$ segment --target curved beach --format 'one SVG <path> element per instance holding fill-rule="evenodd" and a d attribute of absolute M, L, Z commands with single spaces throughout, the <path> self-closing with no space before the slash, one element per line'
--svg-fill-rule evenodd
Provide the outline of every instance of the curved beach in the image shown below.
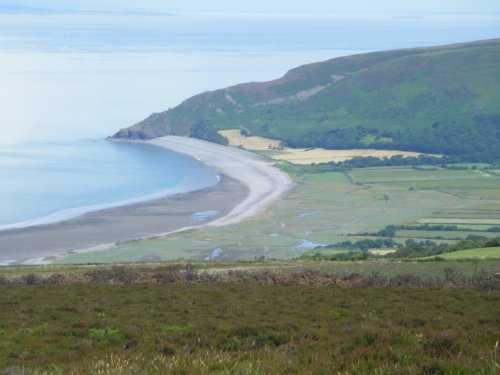
<path fill-rule="evenodd" d="M 281 197 L 293 187 L 293 181 L 288 175 L 264 160 L 256 154 L 240 149 L 221 145 L 197 139 L 174 136 L 167 136 L 147 141 L 149 143 L 192 156 L 205 163 L 218 169 L 224 174 L 244 184 L 249 190 L 248 196 L 229 213 L 223 217 L 207 224 L 211 226 L 221 226 L 236 223 L 258 214 L 264 210 L 271 203 Z"/>
<path fill-rule="evenodd" d="M 214 187 L 195 192 L 180 194 L 150 201 L 89 213 L 73 219 L 57 223 L 0 232 L 0 264 L 9 264 L 28 263 L 32 264 L 47 263 L 47 257 L 63 255 L 72 252 L 105 250 L 120 242 L 157 236 L 192 228 L 208 226 L 219 226 L 237 223 L 260 213 L 270 204 L 292 188 L 293 183 L 289 176 L 271 165 L 255 154 L 235 148 L 189 138 L 169 136 L 148 141 L 147 143 L 189 155 L 221 171 L 224 175 L 221 182 Z M 218 216 L 201 221 L 196 218 L 197 213 L 217 210 Z"/>

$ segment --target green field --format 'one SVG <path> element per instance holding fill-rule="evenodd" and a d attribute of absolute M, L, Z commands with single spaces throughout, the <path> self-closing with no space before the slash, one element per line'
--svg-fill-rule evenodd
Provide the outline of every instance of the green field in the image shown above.
<path fill-rule="evenodd" d="M 482 218 L 489 218 L 496 219 L 500 217 L 500 212 L 495 210 L 481 211 L 475 211 L 469 210 L 465 211 L 457 210 L 449 210 L 445 211 L 439 211 L 433 212 L 433 216 L 437 218 L 458 218 L 456 217 L 469 219 Z"/>
<path fill-rule="evenodd" d="M 236 225 L 178 233 L 165 238 L 129 242 L 112 249 L 99 252 L 71 255 L 59 261 L 63 263 L 112 262 L 122 261 L 133 262 L 155 258 L 163 260 L 186 259 L 200 260 L 209 259 L 216 248 L 222 250 L 217 259 L 223 260 L 236 259 L 254 259 L 260 257 L 283 259 L 299 257 L 314 251 L 313 247 L 301 247 L 305 240 L 315 244 L 333 244 L 345 241 L 355 241 L 377 237 L 356 236 L 357 233 L 376 232 L 388 225 L 415 225 L 422 221 L 453 224 L 469 229 L 477 229 L 472 232 L 398 232 L 394 240 L 402 244 L 409 239 L 421 240 L 427 238 L 444 237 L 435 243 L 452 243 L 469 235 L 496 236 L 483 231 L 500 222 L 500 190 L 490 189 L 494 197 L 481 197 L 483 183 L 498 183 L 500 178 L 482 177 L 474 171 L 457 171 L 462 173 L 478 175 L 476 179 L 459 180 L 452 193 L 439 187 L 443 180 L 430 178 L 437 171 L 411 168 L 387 168 L 374 170 L 394 178 L 398 175 L 417 181 L 424 181 L 426 188 L 412 190 L 400 187 L 402 182 L 360 183 L 358 179 L 362 181 L 373 179 L 374 169 L 355 170 L 346 174 L 340 172 L 320 173 L 309 173 L 305 167 L 302 173 L 292 175 L 297 182 L 297 187 L 281 200 L 269 208 L 263 215 Z M 440 177 L 450 184 L 457 172 L 453 170 L 440 170 Z M 458 187 L 461 180 L 479 187 L 462 189 Z"/>
<path fill-rule="evenodd" d="M 371 183 L 400 182 L 428 181 L 432 184 L 436 181 L 450 181 L 463 180 L 494 179 L 495 177 L 481 171 L 467 170 L 452 170 L 442 169 L 438 167 L 432 167 L 432 169 L 428 169 L 424 171 L 406 168 L 368 168 L 355 170 L 349 173 L 354 182 L 364 183 L 362 184 Z"/>
<path fill-rule="evenodd" d="M 483 225 L 500 226 L 500 219 L 494 218 L 485 218 L 487 217 L 479 218 L 463 218 L 457 217 L 451 218 L 433 217 L 429 218 L 427 217 L 419 220 L 418 219 L 418 223 L 425 224 L 435 224 L 458 225 L 467 224 L 474 225 Z"/>
<path fill-rule="evenodd" d="M 465 225 L 461 224 L 456 226 L 459 228 L 457 229 L 464 230 L 483 231 L 485 231 L 492 228 L 497 226 L 487 225 L 481 225 L 471 224 L 467 224 Z"/>
<path fill-rule="evenodd" d="M 498 190 L 493 192 L 494 193 L 499 194 L 498 189 L 500 189 L 500 180 L 496 179 L 487 179 L 484 178 L 480 179 L 464 179 L 458 180 L 454 179 L 446 180 L 431 180 L 409 181 L 391 181 L 391 183 L 398 187 L 412 189 L 446 189 L 452 192 L 458 192 L 464 189 L 466 194 L 468 189 L 481 191 L 483 190 Z"/>
<path fill-rule="evenodd" d="M 432 170 L 420 168 L 371 168 L 354 170 L 348 173 L 352 181 L 365 186 L 382 188 L 384 186 L 394 188 L 398 187 L 406 189 L 412 192 L 419 191 L 432 191 L 441 193 L 443 197 L 447 195 L 456 197 L 455 201 L 448 201 L 448 205 L 437 205 L 433 211 L 415 221 L 412 225 L 428 224 L 433 225 L 450 225 L 457 226 L 456 230 L 398 230 L 395 235 L 394 240 L 401 243 L 411 238 L 417 241 L 429 239 L 438 244 L 448 240 L 452 242 L 458 239 L 465 239 L 469 236 L 480 236 L 488 238 L 498 237 L 498 233 L 486 231 L 492 227 L 500 225 L 500 180 L 498 176 L 488 171 L 436 169 Z M 421 204 L 421 200 L 415 201 Z"/>
<path fill-rule="evenodd" d="M 404 245 L 406 241 L 410 240 L 414 240 L 419 241 L 426 238 L 411 236 L 413 237 L 396 236 L 398 237 L 391 237 L 391 239 L 395 242 L 399 244 Z M 348 237 L 349 240 L 354 242 L 356 241 L 371 240 L 375 240 L 381 237 L 377 236 L 366 236 L 352 235 Z M 431 240 L 437 244 L 453 244 L 457 242 L 457 240 L 453 239 L 433 239 Z M 433 235 L 438 237 L 438 234 Z"/>
<path fill-rule="evenodd" d="M 472 194 L 475 190 L 480 191 L 492 189 L 496 195 L 497 199 L 500 198 L 500 178 L 496 175 L 492 174 L 487 171 L 467 170 L 451 170 L 447 169 L 425 170 L 406 168 L 367 168 L 350 171 L 348 174 L 353 182 L 363 184 L 389 184 L 396 187 L 419 190 L 420 189 L 448 190 L 452 193 L 459 194 Z"/>
<path fill-rule="evenodd" d="M 483 236 L 487 238 L 492 238 L 500 236 L 499 233 L 488 232 L 458 231 L 436 231 L 414 230 L 398 230 L 395 235 L 399 237 L 418 239 L 416 238 L 432 239 L 436 239 L 437 237 L 445 239 L 466 239 L 466 237 L 472 235 Z"/>
<path fill-rule="evenodd" d="M 500 247 L 492 247 L 490 248 L 472 249 L 454 252 L 438 255 L 442 258 L 448 260 L 473 259 L 500 259 Z"/>

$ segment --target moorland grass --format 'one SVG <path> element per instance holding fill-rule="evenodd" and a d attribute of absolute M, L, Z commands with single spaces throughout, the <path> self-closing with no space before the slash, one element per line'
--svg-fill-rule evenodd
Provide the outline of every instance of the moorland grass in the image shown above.
<path fill-rule="evenodd" d="M 439 278 L 443 276 L 446 270 L 451 270 L 455 273 L 467 278 L 471 278 L 480 273 L 490 277 L 494 276 L 500 268 L 500 260 L 490 260 L 486 261 L 462 259 L 458 260 L 434 261 L 434 256 L 429 259 L 383 259 L 336 261 L 325 258 L 315 259 L 274 260 L 262 259 L 251 261 L 209 261 L 197 262 L 181 260 L 173 262 L 158 263 L 106 264 L 31 266 L 18 266 L 0 267 L 0 282 L 17 284 L 22 283 L 30 277 L 40 280 L 52 280 L 58 283 L 95 283 L 97 279 L 88 277 L 97 274 L 109 274 L 120 269 L 120 274 L 141 274 L 161 272 L 167 270 L 180 270 L 191 269 L 198 274 L 206 273 L 212 275 L 227 274 L 228 272 L 263 273 L 298 274 L 306 272 L 314 272 L 341 277 L 357 274 L 361 277 L 368 277 L 374 274 L 391 278 L 403 275 L 411 275 L 421 278 L 435 277 Z M 140 282 L 148 281 L 152 277 L 140 277 Z"/>
<path fill-rule="evenodd" d="M 246 285 L 209 283 L 205 284 L 158 285 L 148 284 L 116 285 L 0 285 L 0 307 L 2 314 L 0 325 L 0 367 L 15 373 L 14 367 L 26 369 L 25 373 L 70 374 L 277 374 L 496 374 L 498 369 L 498 340 L 500 336 L 500 292 L 460 289 L 410 289 L 345 288 L 310 285 Z"/>

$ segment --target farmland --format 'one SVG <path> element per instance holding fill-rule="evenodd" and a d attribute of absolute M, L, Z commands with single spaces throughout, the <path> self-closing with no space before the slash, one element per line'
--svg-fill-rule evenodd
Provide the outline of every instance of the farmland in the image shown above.
<path fill-rule="evenodd" d="M 389 158 L 393 156 L 414 157 L 421 155 L 421 154 L 413 152 L 408 152 L 393 150 L 358 149 L 338 150 L 314 149 L 299 149 L 285 148 L 284 150 L 278 151 L 270 151 L 266 153 L 274 159 L 286 161 L 295 164 L 301 164 L 306 165 L 333 162 L 341 162 L 358 157 L 373 157 L 381 159 L 386 157 Z"/>
<path fill-rule="evenodd" d="M 248 150 L 266 150 L 279 147 L 281 142 L 279 141 L 256 136 L 245 136 L 241 134 L 241 130 L 237 129 L 230 130 L 219 131 L 219 134 L 224 137 L 228 140 L 230 146 L 242 147 Z"/>
<path fill-rule="evenodd" d="M 451 239 L 449 240 L 463 239 L 471 235 L 471 232 L 472 231 L 436 231 L 414 230 L 399 230 L 396 232 L 396 236 L 400 237 L 417 239 L 421 238 L 428 239 Z M 491 238 L 498 237 L 500 233 L 488 232 L 472 232 L 473 233 L 480 233 L 480 235 L 487 238 Z"/>
<path fill-rule="evenodd" d="M 395 189 L 406 189 L 410 192 L 429 191 L 441 193 L 443 197 L 452 196 L 457 198 L 444 205 L 438 205 L 430 212 L 411 223 L 404 223 L 411 226 L 427 225 L 442 226 L 442 230 L 428 230 L 425 226 L 421 229 L 401 230 L 396 231 L 395 237 L 422 239 L 446 239 L 455 240 L 464 239 L 470 236 L 478 236 L 489 238 L 497 236 L 494 231 L 489 231 L 500 224 L 500 208 L 498 204 L 500 197 L 500 180 L 497 175 L 487 170 L 481 171 L 473 169 L 463 170 L 452 170 L 435 167 L 431 169 L 387 168 L 356 170 L 347 173 L 352 181 L 362 186 L 379 187 L 385 187 Z M 453 231 L 447 230 L 446 226 L 454 226 Z"/>
<path fill-rule="evenodd" d="M 341 162 L 352 159 L 356 157 L 373 157 L 380 158 L 396 156 L 397 155 L 407 157 L 418 157 L 421 153 L 392 150 L 358 149 L 338 150 L 328 150 L 320 148 L 297 148 L 283 147 L 280 141 L 257 136 L 246 136 L 241 134 L 241 130 L 236 129 L 218 131 L 220 135 L 226 138 L 230 146 L 242 147 L 248 150 L 263 152 L 267 156 L 275 160 L 280 160 L 289 162 L 293 164 L 299 164 L 308 165 L 316 163 Z"/>
<path fill-rule="evenodd" d="M 470 259 L 500 259 L 500 247 L 489 247 L 491 248 L 472 249 L 448 253 L 440 255 L 443 259 L 449 260 Z"/>

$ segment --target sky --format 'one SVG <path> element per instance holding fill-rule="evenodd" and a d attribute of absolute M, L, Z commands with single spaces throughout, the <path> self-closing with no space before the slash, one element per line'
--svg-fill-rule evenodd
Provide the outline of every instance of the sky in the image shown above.
<path fill-rule="evenodd" d="M 175 1 L 153 0 L 23 0 L 0 0 L 0 6 L 5 5 L 73 9 L 77 8 L 119 10 L 149 10 L 172 11 L 207 12 L 254 12 L 293 13 L 297 12 L 306 13 L 379 13 L 402 14 L 440 13 L 483 13 L 500 12 L 500 1 L 494 0 L 422 0 L 418 1 L 412 0 L 282 0 L 258 0 L 246 1 L 224 0 L 191 0 Z"/>

